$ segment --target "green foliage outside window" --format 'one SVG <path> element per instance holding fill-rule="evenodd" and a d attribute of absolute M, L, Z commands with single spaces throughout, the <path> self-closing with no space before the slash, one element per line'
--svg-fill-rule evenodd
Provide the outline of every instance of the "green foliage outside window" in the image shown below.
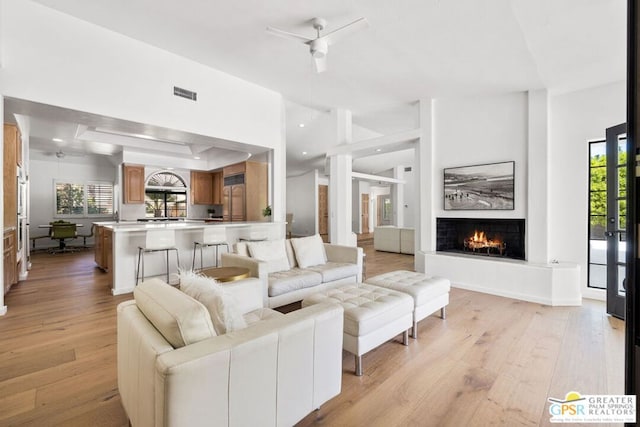
<path fill-rule="evenodd" d="M 598 154 L 591 156 L 590 162 L 590 238 L 595 239 L 604 239 L 604 231 L 606 230 L 607 212 L 607 188 L 606 165 L 606 155 Z M 618 151 L 618 192 L 617 196 L 619 205 L 619 229 L 626 229 L 626 167 L 627 153 L 624 151 Z"/>

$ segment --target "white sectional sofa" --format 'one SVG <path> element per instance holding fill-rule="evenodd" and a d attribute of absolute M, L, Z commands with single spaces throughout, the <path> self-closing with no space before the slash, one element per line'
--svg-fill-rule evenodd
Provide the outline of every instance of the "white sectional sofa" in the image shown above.
<path fill-rule="evenodd" d="M 342 369 L 343 308 L 335 304 L 321 304 L 284 315 L 262 307 L 262 291 L 260 280 L 250 279 L 223 285 L 225 294 L 236 295 L 237 306 L 249 326 L 217 335 L 209 306 L 158 279 L 151 279 L 139 285 L 134 292 L 135 299 L 121 303 L 117 310 L 117 354 L 118 386 L 123 405 L 132 426 L 278 426 L 293 425 L 328 400 L 340 393 Z"/>
<path fill-rule="evenodd" d="M 414 235 L 415 233 L 413 228 L 408 228 L 392 226 L 380 226 L 374 228 L 374 250 L 407 254 L 414 254 L 415 250 Z"/>
<path fill-rule="evenodd" d="M 308 237 L 260 242 L 241 242 L 236 244 L 234 253 L 230 254 L 222 253 L 221 260 L 223 266 L 235 266 L 249 268 L 251 276 L 259 278 L 263 285 L 263 299 L 265 307 L 278 307 L 302 300 L 311 294 L 347 283 L 358 283 L 362 281 L 363 261 L 363 248 L 323 243 L 319 235 Z"/>

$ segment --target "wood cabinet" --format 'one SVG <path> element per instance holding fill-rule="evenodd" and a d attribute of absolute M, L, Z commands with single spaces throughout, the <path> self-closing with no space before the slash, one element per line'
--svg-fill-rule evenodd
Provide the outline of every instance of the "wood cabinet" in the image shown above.
<path fill-rule="evenodd" d="M 123 202 L 126 204 L 143 204 L 145 200 L 145 169 L 143 165 L 123 164 Z"/>
<path fill-rule="evenodd" d="M 94 230 L 95 234 L 94 253 L 94 258 L 95 262 L 100 269 L 105 269 L 106 263 L 104 259 L 103 239 L 104 237 L 104 226 L 96 225 Z"/>
<path fill-rule="evenodd" d="M 18 144 L 21 138 L 17 126 L 8 124 L 4 124 L 3 169 L 4 208 L 4 227 L 17 227 L 17 193 L 18 189 L 17 182 L 17 157 Z"/>
<path fill-rule="evenodd" d="M 108 283 L 110 287 L 112 283 L 113 265 L 113 231 L 110 229 L 103 226 L 95 225 L 95 234 L 94 257 L 96 263 L 99 268 L 108 273 L 109 276 Z"/>
<path fill-rule="evenodd" d="M 223 193 L 223 217 L 225 221 L 263 221 L 266 219 L 262 215 L 262 210 L 267 206 L 268 192 L 268 187 L 267 164 L 256 162 L 244 162 L 239 164 L 233 165 L 223 168 L 223 178 L 224 182 Z"/>
<path fill-rule="evenodd" d="M 18 279 L 17 264 L 16 229 L 13 227 L 4 230 L 4 235 L 3 245 L 4 265 L 4 295 L 8 292 L 12 285 L 17 283 Z"/>
<path fill-rule="evenodd" d="M 215 172 L 211 175 L 213 175 L 213 204 L 223 204 L 222 198 L 223 184 L 223 172 L 221 171 L 219 172 Z"/>
<path fill-rule="evenodd" d="M 209 172 L 191 171 L 191 203 L 195 205 L 209 205 L 213 204 L 213 174 Z"/>

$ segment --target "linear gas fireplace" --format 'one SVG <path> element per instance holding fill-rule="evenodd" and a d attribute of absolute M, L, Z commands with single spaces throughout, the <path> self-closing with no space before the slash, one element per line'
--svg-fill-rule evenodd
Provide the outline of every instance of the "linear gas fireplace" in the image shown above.
<path fill-rule="evenodd" d="M 437 218 L 437 235 L 436 250 L 445 252 L 462 253 L 486 257 L 507 258 L 525 260 L 525 219 L 460 218 Z"/>

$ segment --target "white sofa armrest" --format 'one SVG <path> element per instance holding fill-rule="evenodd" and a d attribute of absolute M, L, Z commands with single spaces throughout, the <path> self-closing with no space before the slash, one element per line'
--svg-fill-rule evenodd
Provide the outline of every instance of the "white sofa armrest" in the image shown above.
<path fill-rule="evenodd" d="M 362 282 L 363 258 L 363 248 L 358 247 L 330 244 L 326 243 L 324 245 L 328 261 L 332 262 L 357 264 L 359 273 L 358 272 L 357 282 Z"/>
<path fill-rule="evenodd" d="M 226 282 L 221 285 L 226 293 L 232 295 L 238 303 L 242 313 L 245 314 L 264 307 L 262 283 L 258 278 L 251 277 L 251 278 L 230 282 Z"/>
<path fill-rule="evenodd" d="M 268 276 L 267 263 L 265 262 L 256 260 L 250 257 L 240 255 L 231 253 L 221 253 L 221 263 L 223 267 L 228 267 L 228 266 L 248 268 L 250 276 L 260 279 L 262 290 L 263 307 L 268 307 Z"/>

